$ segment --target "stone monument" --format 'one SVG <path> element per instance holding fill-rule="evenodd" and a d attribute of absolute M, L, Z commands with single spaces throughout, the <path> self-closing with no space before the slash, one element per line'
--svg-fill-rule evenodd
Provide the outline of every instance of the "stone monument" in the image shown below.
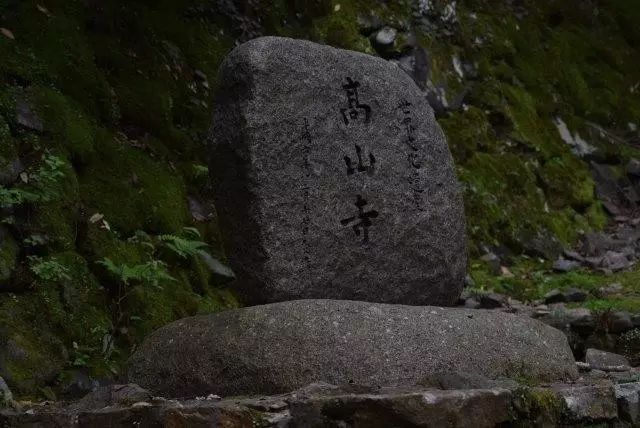
<path fill-rule="evenodd" d="M 452 305 L 462 289 L 466 265 L 466 255 L 463 205 L 446 140 L 427 101 L 410 77 L 394 64 L 372 56 L 328 47 L 305 41 L 264 36 L 236 48 L 221 65 L 212 136 L 211 172 L 215 185 L 216 206 L 231 265 L 238 277 L 237 285 L 245 302 L 256 304 L 304 298 L 331 298 L 390 303 Z"/>
<path fill-rule="evenodd" d="M 282 393 L 316 382 L 365 385 L 372 387 L 412 385 L 435 373 L 480 375 L 491 378 L 522 375 L 539 382 L 575 379 L 578 375 L 566 336 L 538 321 L 504 313 L 425 306 L 453 304 L 461 291 L 466 264 L 463 207 L 446 142 L 423 95 L 408 76 L 394 65 L 377 58 L 302 41 L 268 37 L 254 40 L 233 50 L 221 67 L 214 125 L 211 170 L 216 182 L 217 207 L 228 253 L 246 303 L 267 304 L 179 320 L 154 332 L 137 350 L 128 363 L 127 378 L 157 393 L 174 396 Z"/>

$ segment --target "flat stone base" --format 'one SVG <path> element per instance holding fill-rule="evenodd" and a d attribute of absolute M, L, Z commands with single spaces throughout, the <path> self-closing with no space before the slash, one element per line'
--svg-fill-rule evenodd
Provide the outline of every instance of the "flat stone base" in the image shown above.
<path fill-rule="evenodd" d="M 161 395 L 175 397 L 216 394 L 221 396 L 283 393 L 316 382 L 344 385 L 354 384 L 381 387 L 417 384 L 435 374 L 459 373 L 490 378 L 508 377 L 539 381 L 558 382 L 577 378 L 577 370 L 566 338 L 561 332 L 533 319 L 500 312 L 381 304 L 351 301 L 323 300 L 300 300 L 233 310 L 212 315 L 192 317 L 177 321 L 156 331 L 140 346 L 128 363 L 128 380 Z"/>

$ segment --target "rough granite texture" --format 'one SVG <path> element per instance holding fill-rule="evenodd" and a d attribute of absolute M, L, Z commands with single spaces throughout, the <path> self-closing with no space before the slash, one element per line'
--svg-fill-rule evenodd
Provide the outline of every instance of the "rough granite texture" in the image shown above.
<path fill-rule="evenodd" d="M 536 381 L 554 381 L 574 379 L 578 376 L 566 337 L 561 332 L 535 320 L 501 312 L 423 307 L 329 300 L 299 300 L 240 309 L 183 319 L 161 328 L 148 337 L 128 361 L 127 379 L 161 395 L 176 397 L 215 394 L 222 396 L 287 392 L 313 382 L 321 381 L 338 385 L 350 384 L 374 386 L 414 385 L 436 373 L 459 373 L 497 378 L 502 376 L 521 377 Z"/>
<path fill-rule="evenodd" d="M 266 36 L 243 44 L 230 53 L 220 68 L 212 134 L 210 168 L 215 187 L 216 205 L 230 260 L 246 303 L 255 304 L 306 298 L 328 298 L 422 305 L 452 305 L 461 293 L 466 267 L 466 243 L 463 205 L 446 140 L 427 101 L 410 77 L 395 65 L 376 57 L 297 40 Z"/>

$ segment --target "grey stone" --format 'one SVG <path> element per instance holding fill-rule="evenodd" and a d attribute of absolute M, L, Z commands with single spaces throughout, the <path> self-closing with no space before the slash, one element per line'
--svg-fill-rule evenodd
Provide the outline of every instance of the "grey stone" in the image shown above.
<path fill-rule="evenodd" d="M 584 291 L 580 289 L 574 288 L 570 288 L 566 290 L 565 290 L 563 294 L 565 295 L 566 301 L 567 302 L 582 302 L 586 300 L 587 298 L 587 293 Z"/>
<path fill-rule="evenodd" d="M 380 304 L 350 301 L 322 300 L 302 300 L 246 308 L 179 320 L 158 330 L 148 337 L 128 361 L 127 379 L 156 393 L 177 396 L 216 394 L 220 395 L 285 392 L 318 381 L 341 385 L 350 383 L 377 386 L 410 384 L 433 373 L 461 373 L 496 378 L 522 372 L 535 380 L 573 379 L 578 375 L 565 335 L 533 319 L 499 312 Z"/>
<path fill-rule="evenodd" d="M 506 389 L 515 389 L 519 387 L 518 383 L 511 379 L 489 379 L 483 376 L 461 373 L 435 373 L 419 380 L 418 385 L 426 387 L 448 390 L 479 389 L 493 389 L 497 388 Z"/>
<path fill-rule="evenodd" d="M 436 85 L 430 80 L 428 80 L 424 89 L 426 92 L 426 97 L 428 102 L 430 106 L 434 111 L 436 117 L 442 117 L 447 114 L 450 110 L 450 105 L 447 96 L 446 87 L 441 84 Z"/>
<path fill-rule="evenodd" d="M 221 262 L 206 252 L 200 252 L 199 255 L 201 259 L 209 269 L 212 273 L 221 279 L 226 280 L 232 280 L 236 278 L 236 277 L 232 269 Z"/>
<path fill-rule="evenodd" d="M 555 235 L 548 231 L 544 230 L 533 237 L 529 237 L 522 242 L 523 248 L 526 253 L 534 257 L 541 257 L 550 260 L 556 260 L 563 251 L 563 246 L 562 244 Z"/>
<path fill-rule="evenodd" d="M 561 304 L 555 304 L 546 310 L 538 310 L 532 314 L 542 322 L 560 330 L 571 337 L 572 330 L 579 334 L 588 334 L 594 331 L 596 326 L 595 320 L 590 310 L 583 308 L 573 308 L 567 309 Z"/>
<path fill-rule="evenodd" d="M 468 309 L 477 309 L 481 308 L 481 304 L 476 298 L 472 297 L 468 298 L 464 301 L 464 307 Z"/>
<path fill-rule="evenodd" d="M 634 382 L 615 385 L 615 393 L 618 405 L 618 412 L 620 420 L 633 424 L 640 424 L 640 382 Z"/>
<path fill-rule="evenodd" d="M 501 261 L 499 256 L 492 252 L 489 252 L 480 257 L 480 260 L 486 263 L 490 270 L 492 274 L 496 275 L 500 275 Z"/>
<path fill-rule="evenodd" d="M 16 123 L 28 129 L 40 132 L 44 132 L 44 127 L 43 123 L 41 119 L 30 103 L 25 99 L 23 97 L 19 97 L 16 101 L 15 109 Z"/>
<path fill-rule="evenodd" d="M 399 427 L 461 427 L 470 426 L 470 420 L 477 428 L 498 426 L 511 421 L 510 405 L 512 392 L 502 389 L 482 389 L 478 390 L 455 390 L 445 391 L 429 390 L 425 391 L 389 392 L 361 395 L 347 394 L 324 397 L 312 397 L 302 400 L 296 400 L 291 405 L 291 415 L 296 427 L 336 427 L 347 426 L 376 428 Z M 343 422 L 349 420 L 348 425 Z"/>
<path fill-rule="evenodd" d="M 640 326 L 640 314 L 635 314 L 631 316 L 631 321 L 633 325 L 634 328 L 639 328 Z"/>
<path fill-rule="evenodd" d="M 507 300 L 506 296 L 496 293 L 488 293 L 484 294 L 481 294 L 478 296 L 480 300 L 480 307 L 484 309 L 493 309 L 502 307 L 506 306 Z"/>
<path fill-rule="evenodd" d="M 630 330 L 634 327 L 629 313 L 624 311 L 616 311 L 608 314 L 607 318 L 607 322 L 608 332 L 616 334 L 623 333 Z"/>
<path fill-rule="evenodd" d="M 23 164 L 21 160 L 17 157 L 0 158 L 0 184 L 4 186 L 9 185 L 14 182 L 25 169 Z"/>
<path fill-rule="evenodd" d="M 630 365 L 628 360 L 624 356 L 617 354 L 592 348 L 586 350 L 585 361 L 592 369 L 607 371 L 621 371 L 630 370 Z"/>
<path fill-rule="evenodd" d="M 593 385 L 554 385 L 553 388 L 564 400 L 566 405 L 568 418 L 573 422 L 594 422 L 611 420 L 617 418 L 617 402 L 613 385 L 607 382 Z"/>
<path fill-rule="evenodd" d="M 543 298 L 545 304 L 551 304 L 555 303 L 566 302 L 566 296 L 561 291 L 557 289 L 554 289 L 545 294 Z"/>
<path fill-rule="evenodd" d="M 600 267 L 610 270 L 614 272 L 626 269 L 632 266 L 632 263 L 628 259 L 626 255 L 620 252 L 612 251 L 607 251 L 601 262 Z"/>
<path fill-rule="evenodd" d="M 589 309 L 585 308 L 571 308 L 566 311 L 567 316 L 570 327 L 574 330 L 580 334 L 588 334 L 594 331 L 596 326 L 595 320 L 592 313 Z"/>
<path fill-rule="evenodd" d="M 101 409 L 110 406 L 120 405 L 125 406 L 140 402 L 148 402 L 152 400 L 152 396 L 150 392 L 134 384 L 127 384 L 123 385 L 111 385 L 97 388 L 95 391 L 89 393 L 74 405 L 74 409 L 81 410 Z"/>
<path fill-rule="evenodd" d="M 466 263 L 466 244 L 462 198 L 445 138 L 419 88 L 399 67 L 375 57 L 291 39 L 270 37 L 255 39 L 233 50 L 221 65 L 214 120 L 210 169 L 215 182 L 216 205 L 232 268 L 238 277 L 237 286 L 244 301 L 251 304 L 306 298 L 330 298 L 397 303 L 451 305 L 456 302 L 464 282 Z"/>
<path fill-rule="evenodd" d="M 98 381 L 90 377 L 88 371 L 83 368 L 69 372 L 61 386 L 63 394 L 67 396 L 80 397 L 95 390 L 101 386 Z"/>
<path fill-rule="evenodd" d="M 604 287 L 599 287 L 598 292 L 599 297 L 604 298 L 613 296 L 621 293 L 624 289 L 624 287 L 620 284 L 618 283 L 614 283 Z"/>
<path fill-rule="evenodd" d="M 13 396 L 11 391 L 9 387 L 2 377 L 0 377 L 0 408 L 5 406 L 6 405 L 7 405 L 13 401 Z"/>
<path fill-rule="evenodd" d="M 628 163 L 626 167 L 626 173 L 630 175 L 636 177 L 640 177 L 640 160 L 633 158 L 628 162 Z"/>
<path fill-rule="evenodd" d="M 602 232 L 592 232 L 586 234 L 583 238 L 581 252 L 587 256 L 592 257 L 599 257 L 604 256 L 605 252 L 615 246 L 610 236 Z"/>
<path fill-rule="evenodd" d="M 379 30 L 376 34 L 374 40 L 374 46 L 384 48 L 388 48 L 394 45 L 397 35 L 397 30 L 391 27 L 386 26 Z"/>
<path fill-rule="evenodd" d="M 575 251 L 564 249 L 563 254 L 567 259 L 576 261 L 580 262 L 584 262 L 584 257 Z"/>
<path fill-rule="evenodd" d="M 569 272 L 578 269 L 581 265 L 581 263 L 577 261 L 564 259 L 562 258 L 555 261 L 552 267 L 554 271 L 559 272 Z"/>
<path fill-rule="evenodd" d="M 401 69 L 411 76 L 418 87 L 422 90 L 426 89 L 426 84 L 430 74 L 431 64 L 428 52 L 423 47 L 414 47 L 411 53 L 401 56 L 397 61 L 397 62 Z"/>
<path fill-rule="evenodd" d="M 475 280 L 473 278 L 470 274 L 467 274 L 465 277 L 464 287 L 467 288 L 474 288 L 476 284 Z"/>

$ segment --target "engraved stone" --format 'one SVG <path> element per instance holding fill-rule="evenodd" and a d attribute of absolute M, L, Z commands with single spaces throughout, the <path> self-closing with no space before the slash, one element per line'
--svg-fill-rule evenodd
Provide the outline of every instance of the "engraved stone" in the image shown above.
<path fill-rule="evenodd" d="M 245 302 L 253 304 L 305 298 L 330 298 L 392 303 L 449 305 L 455 303 L 463 286 L 466 263 L 463 205 L 446 140 L 425 98 L 412 80 L 398 66 L 376 57 L 292 39 L 265 37 L 246 42 L 228 55 L 220 69 L 212 135 L 211 171 L 215 187 L 216 205 L 230 263 L 238 278 L 237 285 Z"/>

